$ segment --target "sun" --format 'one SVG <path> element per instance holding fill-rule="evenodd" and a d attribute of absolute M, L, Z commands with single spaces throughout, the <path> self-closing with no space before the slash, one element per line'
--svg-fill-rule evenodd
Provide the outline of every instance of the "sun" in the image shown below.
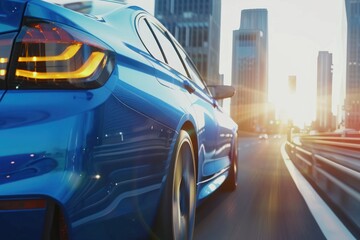
<path fill-rule="evenodd" d="M 315 104 L 313 100 L 309 95 L 309 93 L 303 93 L 300 91 L 292 93 L 286 89 L 279 88 L 275 93 L 276 98 L 274 99 L 274 103 L 276 110 L 278 119 L 284 122 L 292 122 L 296 126 L 302 128 L 311 124 L 314 119 L 314 114 L 315 116 L 314 110 Z"/>

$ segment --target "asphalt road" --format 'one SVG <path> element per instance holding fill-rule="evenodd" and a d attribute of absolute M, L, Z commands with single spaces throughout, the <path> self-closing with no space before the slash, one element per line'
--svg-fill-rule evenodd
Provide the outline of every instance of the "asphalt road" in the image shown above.
<path fill-rule="evenodd" d="M 239 154 L 238 165 L 239 169 L 238 182 L 238 187 L 236 191 L 231 193 L 219 191 L 210 197 L 197 209 L 195 230 L 194 235 L 194 240 L 213 239 L 277 239 L 304 239 L 309 240 L 314 239 L 319 240 L 325 238 L 318 225 L 311 214 L 303 198 L 297 189 L 285 165 L 280 152 L 280 148 L 285 139 L 275 139 L 271 137 L 267 140 L 260 140 L 255 137 L 243 137 L 239 139 Z"/>

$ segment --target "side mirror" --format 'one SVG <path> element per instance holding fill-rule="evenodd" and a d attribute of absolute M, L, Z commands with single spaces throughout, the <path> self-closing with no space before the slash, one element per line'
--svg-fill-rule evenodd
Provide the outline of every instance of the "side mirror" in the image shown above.
<path fill-rule="evenodd" d="M 231 86 L 221 85 L 209 85 L 208 88 L 213 96 L 213 97 L 215 100 L 219 100 L 232 97 L 233 96 L 235 92 L 235 88 Z"/>

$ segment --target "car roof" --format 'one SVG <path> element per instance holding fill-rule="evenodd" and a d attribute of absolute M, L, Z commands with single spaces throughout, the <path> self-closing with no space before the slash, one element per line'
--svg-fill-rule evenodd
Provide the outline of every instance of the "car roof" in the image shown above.
<path fill-rule="evenodd" d="M 125 4 L 125 2 L 118 1 L 102 0 L 44 0 L 42 1 L 53 3 L 62 6 L 66 8 L 80 13 L 96 16 L 105 15 L 109 13 L 114 11 L 114 9 L 118 9 L 127 7 L 130 5 Z"/>

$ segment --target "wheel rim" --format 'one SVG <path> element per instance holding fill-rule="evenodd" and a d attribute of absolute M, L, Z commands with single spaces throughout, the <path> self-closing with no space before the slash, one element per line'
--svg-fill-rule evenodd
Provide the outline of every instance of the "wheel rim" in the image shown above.
<path fill-rule="evenodd" d="M 194 224 L 195 204 L 195 196 L 196 188 L 193 158 L 192 150 L 189 141 L 184 141 L 181 145 L 177 156 L 175 164 L 174 175 L 172 205 L 172 213 L 173 227 L 174 239 L 189 239 L 192 234 Z"/>
<path fill-rule="evenodd" d="M 234 160 L 233 158 L 234 164 L 235 185 L 236 187 L 237 185 L 238 169 L 237 170 L 238 164 L 238 155 L 237 146 L 237 142 L 234 147 L 235 149 Z"/>
<path fill-rule="evenodd" d="M 238 166 L 237 167 L 238 156 L 237 145 L 237 141 L 235 141 L 234 147 L 233 164 L 234 180 L 234 184 L 236 188 L 237 184 L 238 170 L 237 168 Z"/>
<path fill-rule="evenodd" d="M 234 165 L 234 176 L 235 186 L 237 186 L 237 179 L 238 175 L 237 162 L 235 162 Z M 234 161 L 237 161 L 237 158 L 235 158 Z"/>

